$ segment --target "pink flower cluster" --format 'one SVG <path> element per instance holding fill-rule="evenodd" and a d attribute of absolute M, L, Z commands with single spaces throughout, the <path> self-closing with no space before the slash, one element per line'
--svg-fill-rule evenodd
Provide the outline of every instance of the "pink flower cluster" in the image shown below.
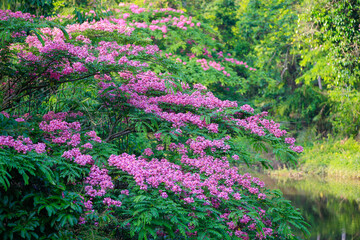
<path fill-rule="evenodd" d="M 227 100 L 223 101 L 215 97 L 212 92 L 207 92 L 206 94 L 202 94 L 198 91 L 194 91 L 191 95 L 185 93 L 179 92 L 175 94 L 169 94 L 157 97 L 150 98 L 148 103 L 154 104 L 163 103 L 167 103 L 175 105 L 189 105 L 198 108 L 202 107 L 210 109 L 221 108 L 228 108 L 237 107 L 237 103 L 232 101 Z"/>
<path fill-rule="evenodd" d="M 87 132 L 86 135 L 87 136 L 91 137 L 91 138 L 90 140 L 101 143 L 102 141 L 100 137 L 98 137 L 96 132 L 94 131 L 89 131 L 91 132 Z"/>
<path fill-rule="evenodd" d="M 85 193 L 91 197 L 100 197 L 105 195 L 108 189 L 113 189 L 114 186 L 106 168 L 100 169 L 98 166 L 94 165 L 94 160 L 92 156 L 88 154 L 83 154 L 81 149 L 77 148 L 73 148 L 62 153 L 62 157 L 75 160 L 73 161 L 82 166 L 91 165 L 90 172 L 84 182 L 89 185 L 85 186 Z M 80 133 L 81 127 L 78 122 L 69 123 L 65 121 L 66 118 L 73 117 L 82 116 L 81 112 L 73 113 L 62 112 L 58 113 L 50 112 L 42 117 L 51 122 L 42 121 L 39 126 L 45 133 L 51 133 L 50 136 L 54 138 L 57 135 L 61 135 L 62 138 L 71 139 L 66 145 L 78 146 L 82 141 Z M 103 203 L 108 206 L 115 206 L 120 207 L 122 203 L 119 201 L 108 198 L 104 198 Z M 98 137 L 95 131 L 91 131 L 84 134 L 90 138 L 89 140 L 101 143 L 102 141 L 100 137 Z M 88 211 L 92 212 L 92 198 L 84 203 L 85 207 Z M 93 145 L 88 142 L 81 146 L 83 150 L 92 149 Z M 80 221 L 85 224 L 85 218 Z M 61 144 L 65 143 L 65 140 L 58 143 Z M 128 191 L 123 194 L 128 194 Z M 60 138 L 58 137 L 54 139 Z"/>
<path fill-rule="evenodd" d="M 53 140 L 51 141 L 60 145 L 64 144 L 76 147 L 82 142 L 81 136 L 79 132 L 81 129 L 80 123 L 76 122 L 69 123 L 64 120 L 70 117 L 74 118 L 78 116 L 82 116 L 82 113 L 62 112 L 57 113 L 49 112 L 43 116 L 44 121 L 39 124 L 39 128 L 44 131 L 44 134 Z M 94 163 L 92 156 L 90 155 L 83 154 L 79 148 L 74 148 L 63 152 L 62 157 L 69 159 L 73 159 L 78 164 L 83 166 L 88 165 L 93 165 L 90 170 L 89 176 L 86 178 L 85 183 L 90 184 L 85 187 L 86 194 L 93 197 L 105 195 L 107 189 L 112 189 L 113 185 L 107 169 L 99 169 Z M 0 147 L 6 146 L 13 148 L 20 153 L 26 154 L 28 152 L 34 150 L 38 153 L 44 153 L 46 150 L 46 145 L 43 143 L 34 144 L 30 138 L 19 136 L 16 140 L 11 136 L 0 136 Z M 93 141 L 100 142 L 102 141 L 97 135 L 95 131 L 91 131 L 85 134 Z M 103 203 L 110 205 L 120 206 L 122 202 L 106 199 Z M 81 146 L 84 150 L 92 148 L 92 144 L 88 142 Z M 92 203 L 89 199 L 85 207 L 91 208 Z M 6 112 L 2 112 L 3 116 L 10 117 Z M 101 188 L 98 190 L 95 188 Z"/>
<path fill-rule="evenodd" d="M 168 8 L 161 8 L 159 9 L 155 9 L 154 8 L 153 13 L 164 12 L 173 12 L 180 13 L 184 13 L 184 11 L 180 9 Z"/>
<path fill-rule="evenodd" d="M 267 112 L 263 112 L 263 113 L 251 116 L 244 119 L 242 119 L 230 118 L 230 120 L 234 121 L 237 126 L 240 126 L 246 129 L 251 131 L 252 134 L 255 134 L 259 136 L 265 136 L 266 134 L 265 130 L 272 134 L 276 137 L 279 138 L 283 136 L 287 133 L 285 130 L 281 130 L 280 128 L 280 124 L 276 123 L 272 120 L 268 121 L 270 120 L 263 118 L 263 117 L 267 116 Z M 245 111 L 250 111 L 252 110 L 248 108 L 248 105 L 241 110 L 248 109 Z"/>
<path fill-rule="evenodd" d="M 252 178 L 249 174 L 239 175 L 239 170 L 235 167 L 231 167 L 225 156 L 221 159 L 206 155 L 195 158 L 191 158 L 183 153 L 181 159 L 182 166 L 172 163 L 165 159 L 153 159 L 149 161 L 143 158 L 125 153 L 119 155 L 111 155 L 108 160 L 109 166 L 114 166 L 128 174 L 134 177 L 135 182 L 141 189 L 150 190 L 149 188 L 159 188 L 159 195 L 163 198 L 168 198 L 168 192 L 172 192 L 181 198 L 184 204 L 192 204 L 196 202 L 196 199 L 206 200 L 205 204 L 211 204 L 214 208 L 219 208 L 222 202 L 230 199 L 241 200 L 241 194 L 255 195 L 259 199 L 265 199 L 266 195 L 259 190 L 264 187 L 264 183 L 257 178 Z M 242 228 L 247 228 L 252 231 L 256 230 L 255 220 L 244 214 L 237 222 L 228 222 L 229 234 L 233 234 L 241 236 L 248 236 L 247 233 L 237 231 L 239 225 Z M 227 149 L 224 140 L 228 140 L 228 137 L 224 139 L 207 142 L 207 139 L 198 138 L 197 141 L 188 141 L 189 145 L 188 148 L 195 152 L 198 148 L 193 144 L 202 141 L 206 141 L 206 147 L 214 146 Z M 173 143 L 170 148 L 175 149 L 182 146 Z M 230 213 L 225 213 L 221 217 L 227 220 Z M 260 216 L 265 216 L 265 211 L 260 209 Z M 266 236 L 273 233 L 267 230 Z M 184 171 L 185 167 L 192 170 Z M 198 145 L 203 150 L 204 146 Z M 165 187 L 166 191 L 160 189 Z M 269 222 L 264 219 L 263 222 Z"/>
<path fill-rule="evenodd" d="M 146 112 L 154 113 L 163 119 L 172 123 L 174 128 L 184 127 L 188 122 L 202 128 L 206 128 L 211 132 L 218 133 L 218 124 L 214 123 L 207 124 L 201 116 L 191 112 L 179 113 L 164 111 L 159 105 L 163 103 L 169 104 L 173 106 L 178 105 L 186 106 L 187 105 L 195 108 L 195 110 L 199 108 L 212 109 L 217 109 L 217 111 L 224 109 L 238 107 L 237 102 L 232 102 L 227 100 L 223 101 L 215 97 L 211 92 L 203 93 L 199 91 L 196 91 L 190 94 L 182 92 L 175 93 L 167 93 L 168 91 L 165 85 L 165 80 L 158 77 L 152 72 L 148 71 L 148 72 L 138 74 L 137 76 L 127 74 L 126 77 L 130 79 L 128 84 L 123 84 L 119 89 L 130 94 L 129 102 L 136 107 L 142 109 Z M 266 119 L 267 113 L 263 111 L 263 113 L 255 115 L 242 119 L 231 117 L 228 120 L 233 122 L 238 126 L 250 131 L 252 133 L 261 136 L 265 136 L 267 132 L 279 138 L 285 135 L 286 131 L 280 129 L 280 124 L 276 123 L 272 120 Z M 148 97 L 142 94 L 146 93 L 150 90 L 163 91 L 164 95 L 160 96 Z M 244 105 L 239 108 L 252 114 L 255 110 L 248 105 Z"/>
<path fill-rule="evenodd" d="M 40 143 L 34 144 L 31 139 L 23 136 L 19 136 L 16 140 L 11 136 L 0 136 L 0 148 L 3 148 L 3 146 L 7 146 L 7 147 L 15 149 L 17 152 L 25 154 L 33 150 L 38 153 L 44 153 L 46 150 L 46 146 L 44 143 Z"/>
<path fill-rule="evenodd" d="M 63 120 L 64 120 L 69 117 L 72 118 L 80 117 L 84 115 L 83 114 L 82 112 L 60 112 L 56 113 L 52 111 L 51 111 L 44 115 L 43 116 L 43 120 L 46 121 L 50 121 L 54 119 Z"/>
<path fill-rule="evenodd" d="M 131 78 L 128 84 L 123 84 L 119 89 L 130 94 L 129 103 L 141 109 L 143 109 L 147 112 L 152 112 L 154 113 L 163 119 L 173 123 L 175 127 L 184 126 L 185 123 L 191 123 L 196 125 L 201 128 L 205 127 L 210 131 L 217 132 L 217 124 L 206 124 L 204 120 L 198 115 L 194 114 L 190 112 L 186 113 L 182 113 L 164 112 L 159 106 L 158 100 L 167 100 L 163 97 L 159 99 L 155 97 L 148 97 L 144 95 L 140 95 L 139 93 L 145 93 L 150 90 L 154 90 L 166 92 L 168 91 L 165 85 L 165 80 L 157 77 L 154 73 L 150 72 L 146 72 L 138 75 L 137 77 L 126 75 Z M 212 94 L 208 94 L 205 99 L 211 100 L 207 105 L 211 104 L 215 104 L 217 106 L 232 104 L 231 102 L 227 101 L 222 102 L 214 97 Z M 181 104 L 191 104 L 190 99 L 191 98 L 184 95 L 184 99 Z M 198 94 L 194 94 L 194 98 L 196 95 L 201 96 Z M 169 101 L 172 102 L 171 97 L 170 97 Z M 196 99 L 192 101 L 194 103 Z M 186 89 L 186 86 L 183 87 Z M 103 91 L 104 89 L 100 90 Z"/>
<path fill-rule="evenodd" d="M 70 159 L 74 159 L 74 163 L 75 162 L 80 165 L 84 166 L 88 164 L 92 165 L 94 162 L 94 161 L 91 155 L 88 155 L 82 154 L 79 148 L 74 148 L 68 151 L 65 151 L 62 156 L 64 158 Z"/>
<path fill-rule="evenodd" d="M 103 31 L 110 32 L 117 32 L 120 34 L 131 35 L 133 29 L 128 27 L 124 24 L 119 24 L 119 22 L 116 23 L 118 24 L 115 24 L 106 19 L 101 19 L 103 20 L 90 22 L 85 22 L 81 24 L 78 24 L 68 25 L 66 29 L 68 33 L 77 32 L 82 32 L 90 29 Z"/>
<path fill-rule="evenodd" d="M 302 150 L 304 150 L 302 146 L 295 146 L 293 145 L 289 147 L 290 149 L 294 151 L 300 153 L 304 151 Z"/>
<path fill-rule="evenodd" d="M 183 172 L 181 166 L 170 162 L 165 159 L 160 160 L 156 159 L 149 160 L 124 153 L 120 155 L 111 155 L 108 161 L 110 166 L 114 166 L 133 176 L 135 181 L 141 188 L 146 190 L 150 186 L 157 189 L 161 184 L 165 184 L 165 188 L 177 194 L 182 193 L 194 194 L 198 199 L 208 199 L 204 194 L 204 189 L 208 189 L 211 195 L 216 196 L 220 198 L 229 199 L 229 194 L 234 194 L 234 198 L 240 199 L 240 196 L 233 189 L 237 184 L 242 187 L 249 190 L 250 193 L 259 194 L 259 189 L 251 186 L 253 183 L 260 187 L 264 187 L 264 183 L 255 178 L 251 179 L 250 175 L 240 175 L 237 168 L 231 168 L 226 158 L 218 159 L 211 156 L 205 156 L 193 159 L 184 154 L 181 158 L 181 162 L 186 165 L 199 169 L 199 174 L 203 173 L 209 177 L 203 181 L 198 173 Z M 260 193 L 259 198 L 263 199 L 266 194 Z M 190 203 L 190 198 L 187 198 L 186 202 Z M 225 185 L 219 183 L 225 181 Z"/>
<path fill-rule="evenodd" d="M 250 105 L 246 104 L 242 106 L 241 105 L 240 109 L 247 112 L 252 113 L 254 113 L 254 110 Z"/>
<path fill-rule="evenodd" d="M 18 153 L 22 153 L 25 154 L 33 150 L 35 150 L 36 153 L 40 154 L 46 152 L 46 146 L 44 143 L 40 143 L 34 144 L 32 140 L 28 137 L 23 136 L 19 136 L 15 139 L 14 137 L 10 136 L 0 136 L 0 148 L 3 148 L 4 146 L 15 149 Z M 9 119 L 10 115 L 6 112 L 2 111 L 0 113 L 4 116 Z M 15 118 L 17 119 L 13 119 L 18 122 L 21 122 L 26 121 L 22 118 Z M 30 114 L 25 114 L 23 117 L 27 118 Z"/>
<path fill-rule="evenodd" d="M 93 197 L 97 196 L 101 196 L 105 195 L 107 189 L 113 189 L 114 186 L 111 180 L 111 178 L 108 174 L 108 170 L 104 168 L 100 170 L 99 166 L 93 165 L 90 170 L 89 176 L 86 178 L 85 183 L 91 184 L 85 187 L 86 194 Z M 97 190 L 93 187 L 101 187 L 99 188 L 101 189 Z"/>
<path fill-rule="evenodd" d="M 75 132 L 79 131 L 81 127 L 79 122 L 68 123 L 68 122 L 56 119 L 53 120 L 51 120 L 48 124 L 46 121 L 42 121 L 39 125 L 40 129 L 48 133 L 50 138 L 53 143 L 61 144 L 66 143 L 74 147 L 80 144 L 80 134 L 77 133 L 73 134 Z"/>
<path fill-rule="evenodd" d="M 231 236 L 235 235 L 237 237 L 243 239 L 249 240 L 249 237 L 247 232 L 242 231 L 240 230 L 245 230 L 244 224 L 245 226 L 247 224 L 246 228 L 248 228 L 248 230 L 252 231 L 256 229 L 256 225 L 255 221 L 248 216 L 246 214 L 249 211 L 245 210 L 245 214 L 242 217 L 239 218 L 239 222 L 231 221 L 225 223 L 228 225 L 228 229 L 233 231 L 228 231 L 228 234 Z M 263 228 L 265 239 L 267 235 L 268 236 L 271 236 L 273 233 L 272 229 L 268 228 Z M 222 218 L 225 220 L 229 220 L 229 216 L 232 212 L 228 212 L 221 215 L 220 218 Z M 271 221 L 267 220 L 262 220 L 262 221 L 266 226 L 271 225 Z M 258 212 L 260 216 L 264 215 L 265 211 L 260 208 Z M 256 235 L 258 239 L 264 239 L 262 235 L 258 234 Z"/>
<path fill-rule="evenodd" d="M 33 22 L 33 18 L 37 17 L 36 16 L 29 13 L 25 13 L 18 11 L 17 12 L 13 12 L 10 10 L 4 10 L 0 9 L 0 21 L 7 21 L 11 18 L 21 18 L 28 21 Z"/>
<path fill-rule="evenodd" d="M 12 33 L 11 37 L 14 38 L 22 37 L 26 36 L 26 32 L 24 31 L 20 31 L 22 32 L 16 32 Z"/>
<path fill-rule="evenodd" d="M 230 145 L 225 144 L 225 140 L 229 140 L 231 136 L 227 136 L 226 138 L 218 140 L 211 140 L 213 141 L 204 138 L 200 136 L 195 139 L 197 140 L 190 139 L 186 142 L 187 146 L 188 144 L 191 150 L 192 150 L 194 154 L 198 154 L 202 157 L 206 155 L 205 149 L 211 148 L 211 151 L 214 152 L 216 151 L 216 148 L 221 150 L 222 152 L 226 152 L 230 149 Z"/>
<path fill-rule="evenodd" d="M 39 124 L 39 128 L 44 131 L 44 135 L 51 138 L 53 142 L 61 145 L 66 143 L 67 146 L 78 146 L 82 141 L 80 133 L 81 128 L 80 123 L 76 122 L 69 123 L 65 121 L 68 118 L 75 118 L 78 116 L 82 116 L 82 112 L 61 112 L 57 113 L 49 112 L 43 116 L 44 121 Z M 78 164 L 83 166 L 88 165 L 93 165 L 90 170 L 89 176 L 86 178 L 85 183 L 90 184 L 85 187 L 86 194 L 92 197 L 105 195 L 107 189 L 112 189 L 113 185 L 107 169 L 99 169 L 94 163 L 93 157 L 88 154 L 83 154 L 79 148 L 74 148 L 63 152 L 62 157 L 72 160 Z M 0 147 L 5 146 L 12 147 L 17 151 L 25 154 L 33 149 L 38 153 L 44 153 L 46 149 L 46 145 L 43 143 L 33 144 L 31 140 L 22 136 L 19 136 L 16 141 L 12 136 L 0 136 Z M 93 130 L 85 134 L 93 141 L 100 142 L 102 141 Z M 107 199 L 103 201 L 108 205 L 120 206 L 122 202 Z M 81 146 L 83 150 L 90 149 L 93 147 L 91 143 L 87 142 Z M 90 200 L 84 203 L 86 208 L 92 208 L 92 202 Z M 5 116 L 9 117 L 8 113 L 2 112 Z"/>
<path fill-rule="evenodd" d="M 165 79 L 159 78 L 154 72 L 148 71 L 136 75 L 124 72 L 119 73 L 123 78 L 127 79 L 128 83 L 121 86 L 120 90 L 129 94 L 129 103 L 138 108 L 142 109 L 146 112 L 155 114 L 166 121 L 173 123 L 173 127 L 177 129 L 185 126 L 190 123 L 200 128 L 205 128 L 214 133 L 218 132 L 218 123 L 207 123 L 201 116 L 189 111 L 185 113 L 166 110 L 163 109 L 162 104 L 167 104 L 171 106 L 181 105 L 193 107 L 196 112 L 200 108 L 209 110 L 216 109 L 216 113 L 224 110 L 238 107 L 237 103 L 227 100 L 223 101 L 217 98 L 210 92 L 205 92 L 204 87 L 200 87 L 201 91 L 195 91 L 191 93 L 180 92 L 174 93 L 165 86 Z M 272 120 L 266 119 L 267 113 L 263 113 L 251 116 L 244 119 L 232 117 L 225 117 L 226 121 L 236 123 L 234 124 L 249 131 L 253 134 L 264 136 L 269 133 L 278 138 L 283 137 L 287 132 L 280 129 L 280 124 L 276 123 Z M 240 107 L 241 110 L 253 113 L 254 109 L 247 104 Z M 160 96 L 146 96 L 152 90 L 164 93 Z M 102 83 L 100 93 L 110 86 L 114 87 L 113 84 Z M 107 96 L 102 95 L 111 99 L 115 99 L 115 95 L 110 91 Z M 184 90 L 190 88 L 184 84 Z M 195 86 L 199 88 L 200 84 Z M 297 151 L 301 148 L 296 148 Z"/>
<path fill-rule="evenodd" d="M 139 8 L 139 6 L 134 4 L 131 4 L 130 7 L 129 7 L 132 12 L 136 14 L 139 14 L 147 10 L 144 8 Z"/>
<path fill-rule="evenodd" d="M 114 200 L 108 197 L 106 198 L 104 198 L 103 203 L 108 206 L 113 206 L 111 205 L 119 207 L 123 204 L 122 203 L 121 201 Z"/>
<path fill-rule="evenodd" d="M 304 151 L 302 150 L 304 150 L 302 146 L 296 146 L 294 145 L 296 141 L 295 138 L 285 138 L 285 143 L 286 143 L 290 145 L 289 148 L 294 151 L 300 153 Z"/>
<path fill-rule="evenodd" d="M 129 26 L 139 28 L 147 28 L 153 31 L 158 30 L 162 31 L 165 35 L 168 31 L 168 27 L 173 26 L 181 29 L 186 30 L 190 27 L 196 26 L 200 27 L 201 23 L 200 22 L 194 23 L 192 17 L 186 17 L 182 15 L 178 17 L 170 15 L 171 12 L 182 13 L 184 12 L 181 10 L 177 10 L 170 8 L 163 8 L 161 9 L 156 9 L 152 11 L 154 16 L 158 13 L 165 13 L 166 18 L 165 16 L 160 19 L 153 19 L 150 23 L 142 22 L 136 22 L 134 21 L 129 23 Z M 152 10 L 147 10 L 144 8 L 140 8 L 136 4 L 131 4 L 129 8 L 133 14 L 140 14 L 145 11 L 149 12 Z M 129 16 L 128 12 L 123 15 L 123 20 L 127 19 Z"/>
<path fill-rule="evenodd" d="M 249 68 L 250 72 L 251 71 L 256 71 L 256 69 L 251 67 L 250 68 L 249 67 L 246 62 L 235 60 L 237 59 L 231 58 L 224 58 L 225 61 L 233 63 L 237 65 L 244 65 L 245 67 L 245 68 Z"/>
<path fill-rule="evenodd" d="M 206 128 L 211 132 L 218 133 L 218 125 L 215 123 L 206 123 L 202 117 L 191 112 L 179 113 L 164 111 L 159 105 L 165 103 L 173 105 L 187 105 L 195 108 L 218 109 L 237 107 L 237 102 L 222 101 L 214 97 L 212 93 L 201 94 L 198 90 L 191 94 L 179 93 L 171 93 L 165 85 L 165 80 L 157 77 L 155 73 L 149 71 L 147 72 L 140 72 L 134 76 L 125 72 L 119 72 L 120 76 L 129 79 L 128 83 L 121 86 L 119 90 L 129 93 L 131 96 L 130 103 L 139 108 L 143 109 L 147 112 L 152 112 L 167 121 L 172 122 L 175 128 L 184 126 L 188 123 L 194 124 L 200 128 Z M 125 55 L 130 56 L 135 56 L 143 52 L 147 54 L 154 54 L 160 51 L 155 45 L 145 47 L 127 44 L 123 46 L 113 42 L 100 42 L 96 50 L 97 54 L 91 53 L 89 45 L 77 46 L 67 43 L 65 43 L 63 33 L 57 29 L 45 29 L 41 31 L 47 35 L 45 46 L 42 46 L 36 37 L 30 35 L 27 39 L 29 46 L 34 46 L 43 52 L 50 52 L 56 49 L 66 51 L 86 61 L 94 61 L 103 62 L 107 64 L 125 64 L 141 68 L 144 65 L 138 61 L 129 60 Z M 279 129 L 279 124 L 273 122 L 266 119 L 262 119 L 263 116 L 256 115 L 245 119 L 229 119 L 235 121 L 237 125 L 249 130 L 253 133 L 263 137 L 266 134 L 265 129 L 277 137 L 281 137 L 287 132 Z M 93 23 L 84 23 L 84 25 L 72 25 L 68 28 L 70 32 L 81 31 L 89 28 L 98 30 L 111 31 L 114 29 L 112 23 L 104 21 Z M 62 72 L 57 72 L 55 69 L 50 71 L 50 76 L 59 79 L 63 75 L 79 72 L 86 72 L 87 70 L 82 63 L 76 62 L 71 65 L 64 65 Z M 70 133 L 63 129 L 63 136 L 52 140 L 55 142 L 61 143 L 69 140 L 69 145 L 76 146 L 79 142 L 79 137 L 75 135 L 70 137 Z M 142 94 L 146 93 L 150 90 L 161 91 L 168 94 L 157 97 L 148 97 Z M 252 113 L 253 109 L 249 105 L 245 105 L 240 109 Z M 108 86 L 115 86 L 112 84 L 103 82 L 100 92 L 104 90 Z M 291 146 L 291 150 L 300 151 L 300 147 Z M 218 70 L 224 70 L 218 64 L 214 67 Z M 112 79 L 109 77 L 108 82 Z M 25 55 L 28 57 L 32 55 Z M 86 41 L 86 39 L 80 39 Z"/>
<path fill-rule="evenodd" d="M 230 76 L 230 74 L 225 71 L 225 67 L 222 67 L 220 63 L 218 63 L 215 61 L 210 61 L 208 62 L 204 57 L 203 59 L 199 59 L 195 62 L 201 63 L 201 65 L 205 71 L 211 68 L 209 66 L 213 67 L 215 70 L 222 71 L 226 76 Z M 220 51 L 216 53 L 218 59 L 222 59 L 222 62 L 227 61 L 225 62 L 230 62 L 237 65 L 243 65 L 251 71 L 256 71 L 256 69 L 248 66 L 246 62 L 240 61 L 234 58 L 224 58 L 223 52 L 221 51 Z M 204 47 L 203 51 L 203 55 L 207 56 L 209 58 L 213 58 L 211 51 Z M 196 42 L 194 41 L 187 41 L 190 45 Z M 190 54 L 190 59 L 195 57 L 195 55 L 194 54 Z M 217 49 L 213 49 L 214 52 Z M 227 55 L 231 56 L 231 53 Z"/>
<path fill-rule="evenodd" d="M 63 33 L 58 29 L 43 28 L 41 30 L 44 35 L 43 37 L 45 44 L 43 45 L 36 36 L 29 36 L 26 38 L 26 42 L 29 47 L 34 47 L 38 49 L 40 53 L 50 53 L 54 51 L 63 51 L 82 60 L 84 62 L 75 62 L 71 63 L 66 61 L 60 64 L 55 64 L 48 69 L 46 73 L 50 77 L 58 80 L 70 74 L 78 73 L 85 73 L 89 70 L 85 67 L 85 63 L 101 63 L 109 65 L 124 65 L 138 67 L 147 67 L 148 63 L 128 59 L 128 56 L 136 56 L 142 53 L 149 55 L 153 55 L 159 52 L 159 48 L 155 45 L 149 45 L 145 47 L 133 45 L 135 44 L 120 45 L 115 42 L 107 42 L 103 41 L 99 43 L 98 47 L 94 49 L 90 40 L 81 35 L 76 38 L 77 41 L 82 41 L 82 45 L 76 45 L 67 42 Z M 91 29 L 111 32 L 116 30 L 121 33 L 130 34 L 127 27 L 123 25 L 114 24 L 106 20 L 104 20 L 99 22 L 68 25 L 67 28 L 71 39 L 72 38 L 71 33 Z M 42 57 L 37 56 L 30 52 L 23 51 L 18 55 L 33 64 L 39 64 L 43 61 Z"/>
<path fill-rule="evenodd" d="M 206 71 L 210 69 L 210 66 L 214 68 L 215 70 L 219 71 L 223 71 L 224 75 L 229 76 L 231 75 L 229 74 L 224 70 L 225 68 L 226 67 L 222 67 L 220 63 L 218 63 L 215 61 L 209 61 L 208 63 L 207 59 L 203 58 L 204 59 L 197 59 L 196 62 L 201 64 L 201 68 L 202 67 L 204 71 Z"/>
<path fill-rule="evenodd" d="M 150 149 L 152 148 L 148 148 L 144 150 L 144 155 L 149 156 L 153 155 L 154 154 L 152 150 Z"/>

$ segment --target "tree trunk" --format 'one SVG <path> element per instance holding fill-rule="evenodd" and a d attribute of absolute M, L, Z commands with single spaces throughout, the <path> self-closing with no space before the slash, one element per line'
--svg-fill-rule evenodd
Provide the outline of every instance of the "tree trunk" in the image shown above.
<path fill-rule="evenodd" d="M 321 91 L 322 89 L 322 85 L 321 78 L 322 77 L 318 76 L 318 85 L 320 89 Z"/>

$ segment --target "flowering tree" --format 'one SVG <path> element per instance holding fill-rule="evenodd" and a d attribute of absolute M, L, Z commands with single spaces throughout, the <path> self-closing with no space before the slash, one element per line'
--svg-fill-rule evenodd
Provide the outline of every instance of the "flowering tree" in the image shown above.
<path fill-rule="evenodd" d="M 247 67 L 246 63 L 217 54 L 224 62 L 206 60 L 213 57 L 206 46 L 201 48 L 205 57 L 200 58 L 185 52 L 190 46 L 186 46 L 177 56 L 159 48 L 167 49 L 167 42 L 148 35 L 149 31 L 160 34 L 176 35 L 168 25 L 186 31 L 186 25 L 200 28 L 201 24 L 183 15 L 171 18 L 170 14 L 183 14 L 175 9 L 150 10 L 133 5 L 122 5 L 110 19 L 70 24 L 70 16 L 39 20 L 30 15 L 5 11 L 0 12 L 0 27 L 7 30 L 10 22 L 18 22 L 17 28 L 2 46 L 6 63 L 1 69 L 1 100 L 0 129 L 0 183 L 1 189 L 0 234 L 6 238 L 45 238 L 74 237 L 74 234 L 85 236 L 90 233 L 105 237 L 151 239 L 155 238 L 166 239 L 297 239 L 293 235 L 294 228 L 306 231 L 306 224 L 301 216 L 279 192 L 266 189 L 263 182 L 247 173 L 242 174 L 236 166 L 240 163 L 254 164 L 247 149 L 238 143 L 237 137 L 241 135 L 254 145 L 271 149 L 275 152 L 293 156 L 303 148 L 294 145 L 295 139 L 285 137 L 286 131 L 268 117 L 266 112 L 256 114 L 249 105 L 240 105 L 236 102 L 217 98 L 203 85 L 212 84 L 201 79 L 212 74 L 206 72 L 210 69 L 230 78 L 235 68 L 221 66 L 226 63 Z M 130 13 L 134 15 L 146 13 L 152 25 L 134 20 L 129 22 Z M 49 20 L 62 22 L 66 31 L 56 28 Z M 26 19 L 34 22 L 31 29 L 24 29 Z M 204 38 L 199 37 L 187 44 L 192 45 Z M 162 20 L 151 19 L 159 13 Z M 267 166 L 268 162 L 263 159 L 262 164 Z M 190 51 L 198 51 L 196 47 Z"/>

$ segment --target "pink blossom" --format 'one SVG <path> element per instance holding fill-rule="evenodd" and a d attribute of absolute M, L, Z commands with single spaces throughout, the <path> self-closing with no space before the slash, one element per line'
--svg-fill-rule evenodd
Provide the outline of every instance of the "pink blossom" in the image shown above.
<path fill-rule="evenodd" d="M 127 195 L 128 197 L 129 193 L 129 190 L 125 189 L 127 190 L 121 190 L 121 194 Z"/>
<path fill-rule="evenodd" d="M 20 122 L 25 122 L 25 119 L 21 118 L 17 118 L 16 120 L 15 118 L 15 121 Z"/>
<path fill-rule="evenodd" d="M 149 148 L 147 148 L 144 150 L 144 154 L 147 156 L 149 156 L 153 155 L 153 151 Z"/>

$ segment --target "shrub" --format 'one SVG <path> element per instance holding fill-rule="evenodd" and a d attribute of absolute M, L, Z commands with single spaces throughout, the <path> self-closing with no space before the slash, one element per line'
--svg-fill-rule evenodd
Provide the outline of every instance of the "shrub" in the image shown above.
<path fill-rule="evenodd" d="M 262 181 L 247 174 L 240 174 L 234 163 L 254 164 L 247 149 L 237 144 L 236 137 L 241 135 L 259 149 L 272 148 L 274 152 L 295 159 L 296 152 L 302 152 L 302 147 L 294 145 L 295 139 L 285 137 L 286 131 L 268 117 L 266 112 L 256 114 L 249 105 L 241 105 L 233 101 L 219 99 L 202 84 L 198 69 L 182 72 L 184 65 L 165 54 L 142 33 L 136 23 L 127 22 L 124 14 L 122 18 L 112 18 L 78 24 L 66 23 L 66 34 L 57 28 L 40 28 L 38 36 L 28 33 L 20 39 L 5 42 L 8 67 L 0 68 L 2 93 L 1 108 L 8 110 L 1 114 L 1 172 L 5 174 L 0 179 L 2 203 L 10 212 L 2 210 L 0 234 L 7 238 L 56 238 L 73 235 L 86 238 L 91 230 L 103 238 L 109 237 L 181 239 L 185 238 L 218 239 L 295 239 L 292 232 L 298 228 L 306 233 L 306 224 L 301 216 L 279 192 L 266 189 Z M 17 31 L 25 24 L 24 15 L 1 11 L 3 17 L 0 22 L 3 27 L 15 17 L 20 22 Z M 173 9 L 149 10 L 130 5 L 130 10 L 135 14 L 142 12 L 167 14 L 179 12 Z M 191 25 L 191 20 L 180 16 L 179 21 Z M 194 79 L 187 83 L 184 79 Z"/>

